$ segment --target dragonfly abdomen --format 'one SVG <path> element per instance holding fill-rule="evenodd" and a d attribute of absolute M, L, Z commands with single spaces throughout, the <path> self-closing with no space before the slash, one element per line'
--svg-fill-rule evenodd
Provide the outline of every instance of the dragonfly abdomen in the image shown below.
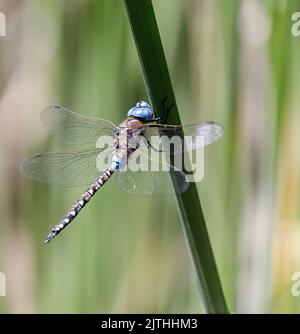
<path fill-rule="evenodd" d="M 81 210 L 89 201 L 95 194 L 106 182 L 112 175 L 114 171 L 113 169 L 109 169 L 104 172 L 104 174 L 91 184 L 91 186 L 82 194 L 80 199 L 76 201 L 76 202 L 72 207 L 61 220 L 58 224 L 54 226 L 48 236 L 45 238 L 44 243 L 48 243 L 67 226 L 71 223 Z"/>

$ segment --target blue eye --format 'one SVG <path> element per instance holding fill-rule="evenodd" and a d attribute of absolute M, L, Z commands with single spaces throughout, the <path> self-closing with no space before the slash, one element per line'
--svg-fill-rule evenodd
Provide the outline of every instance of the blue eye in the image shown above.
<path fill-rule="evenodd" d="M 153 119 L 153 112 L 151 106 L 147 103 L 143 101 L 141 101 L 137 103 L 136 106 L 130 109 L 127 115 L 128 116 L 136 117 L 141 118 L 145 120 L 149 120 Z"/>

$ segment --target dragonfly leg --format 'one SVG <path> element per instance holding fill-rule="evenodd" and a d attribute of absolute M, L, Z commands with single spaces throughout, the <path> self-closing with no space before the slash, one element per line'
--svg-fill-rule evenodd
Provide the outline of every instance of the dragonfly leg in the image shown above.
<path fill-rule="evenodd" d="M 152 145 L 148 139 L 149 138 L 144 137 L 144 141 L 146 146 L 149 148 L 153 149 L 154 151 L 159 153 L 164 152 L 163 150 L 159 150 Z"/>
<path fill-rule="evenodd" d="M 170 111 L 173 109 L 174 105 L 173 103 L 169 104 L 168 101 L 169 100 L 168 96 L 166 96 L 161 103 L 163 113 L 163 117 L 160 117 L 162 118 L 160 119 L 165 121 L 163 122 L 164 124 L 167 119 Z"/>
<path fill-rule="evenodd" d="M 149 123 L 159 121 L 163 118 L 161 117 L 156 117 L 158 118 L 154 118 L 150 120 L 144 120 L 143 123 Z"/>

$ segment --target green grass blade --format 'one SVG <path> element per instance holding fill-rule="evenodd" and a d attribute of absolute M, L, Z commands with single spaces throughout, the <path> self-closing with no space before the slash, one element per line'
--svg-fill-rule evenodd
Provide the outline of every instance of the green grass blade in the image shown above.
<path fill-rule="evenodd" d="M 156 115 L 162 117 L 164 122 L 175 124 L 181 124 L 180 119 L 163 49 L 151 1 L 149 0 L 124 0 L 139 56 L 148 93 Z M 188 191 L 183 194 L 176 196 L 179 211 L 183 228 L 195 270 L 202 297 L 202 301 L 208 313 L 228 313 L 228 309 L 226 303 L 209 238 L 203 213 L 195 184 L 191 182 Z M 164 112 L 166 107 L 172 107 L 167 119 L 164 118 Z"/>

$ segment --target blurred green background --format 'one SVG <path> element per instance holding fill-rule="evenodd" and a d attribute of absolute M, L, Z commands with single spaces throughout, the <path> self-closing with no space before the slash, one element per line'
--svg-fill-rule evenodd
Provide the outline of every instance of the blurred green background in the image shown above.
<path fill-rule="evenodd" d="M 39 113 L 47 105 L 59 103 L 81 114 L 105 118 L 117 124 L 124 118 L 128 109 L 138 100 L 147 98 L 137 54 L 122 0 L 0 0 L 0 11 L 6 14 L 7 36 L 0 39 L 0 271 L 6 274 L 6 297 L 0 297 L 0 312 L 11 313 L 128 312 L 143 313 L 162 312 L 175 313 L 204 312 L 182 232 L 174 198 L 154 199 L 137 198 L 121 192 L 108 184 L 95 197 L 70 227 L 47 247 L 42 242 L 44 237 L 82 192 L 82 188 L 59 189 L 27 179 L 19 174 L 19 163 L 36 152 L 59 149 L 59 145 L 40 124 Z M 225 138 L 205 151 L 205 178 L 198 187 L 221 279 L 230 309 L 235 312 L 300 312 L 300 298 L 292 295 L 292 274 L 300 270 L 300 227 L 299 184 L 300 151 L 299 70 L 300 38 L 292 35 L 292 14 L 300 9 L 300 0 L 154 0 L 153 2 L 179 109 L 183 123 L 211 120 L 220 122 L 225 128 Z"/>

